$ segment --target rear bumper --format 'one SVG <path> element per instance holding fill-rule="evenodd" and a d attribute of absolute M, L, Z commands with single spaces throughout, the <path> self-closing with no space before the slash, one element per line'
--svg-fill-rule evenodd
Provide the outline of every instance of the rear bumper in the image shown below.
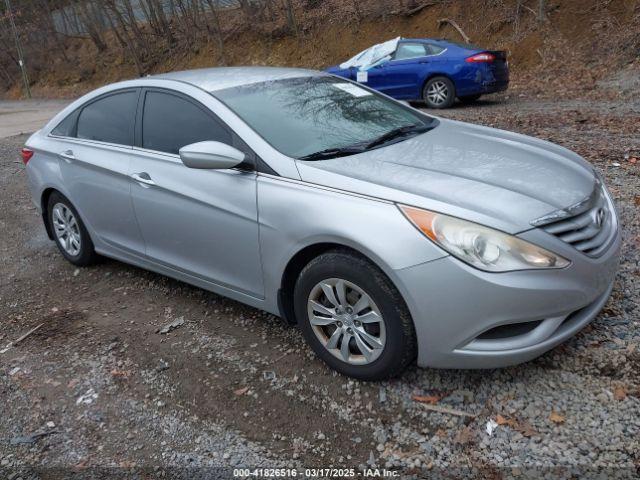
<path fill-rule="evenodd" d="M 489 94 L 507 90 L 509 85 L 509 80 L 502 81 L 495 81 L 479 83 L 474 83 L 469 85 L 459 86 L 457 88 L 456 95 L 459 97 L 483 94 Z"/>
<path fill-rule="evenodd" d="M 561 270 L 525 271 L 495 274 L 479 271 L 452 257 L 447 257 L 420 265 L 396 271 L 400 288 L 413 316 L 419 346 L 418 365 L 424 367 L 453 368 L 495 368 L 517 364 L 533 359 L 568 339 L 594 319 L 605 304 L 611 292 L 619 260 L 620 236 L 618 231 L 615 240 L 606 253 L 598 259 L 591 259 L 577 252 L 571 266 Z M 487 338 L 487 331 L 495 331 L 498 326 L 503 332 L 499 338 Z M 526 322 L 533 327 L 523 333 L 522 327 Z"/>
<path fill-rule="evenodd" d="M 489 93 L 495 93 L 507 90 L 509 83 L 509 79 L 504 81 L 498 81 L 492 82 L 482 85 L 482 93 L 488 94 Z"/>

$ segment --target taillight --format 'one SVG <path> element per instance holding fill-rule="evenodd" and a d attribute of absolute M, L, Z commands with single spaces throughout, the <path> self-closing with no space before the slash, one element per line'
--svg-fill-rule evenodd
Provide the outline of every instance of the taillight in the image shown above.
<path fill-rule="evenodd" d="M 490 63 L 494 61 L 496 57 L 493 54 L 489 53 L 480 53 L 467 58 L 466 57 L 466 62 L 471 63 L 484 63 L 482 62 Z"/>
<path fill-rule="evenodd" d="M 26 148 L 22 148 L 21 153 L 22 160 L 25 165 L 27 164 L 34 154 L 34 151 L 25 147 Z"/>

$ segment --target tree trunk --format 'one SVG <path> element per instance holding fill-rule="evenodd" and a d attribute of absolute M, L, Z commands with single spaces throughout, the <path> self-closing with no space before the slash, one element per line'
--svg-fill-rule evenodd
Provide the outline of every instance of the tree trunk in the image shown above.
<path fill-rule="evenodd" d="M 539 23 L 543 23 L 545 21 L 546 17 L 546 0 L 538 0 L 538 14 L 537 18 Z"/>
<path fill-rule="evenodd" d="M 290 32 L 294 33 L 298 38 L 299 36 L 298 26 L 296 21 L 294 8 L 291 0 L 285 0 L 285 6 L 286 12 L 287 22 Z"/>
<path fill-rule="evenodd" d="M 214 5 L 212 0 L 206 0 L 208 6 L 210 10 L 214 25 L 214 32 L 216 39 L 219 56 L 219 62 L 222 66 L 226 64 L 225 53 L 225 49 L 223 33 L 221 27 L 218 13 Z"/>

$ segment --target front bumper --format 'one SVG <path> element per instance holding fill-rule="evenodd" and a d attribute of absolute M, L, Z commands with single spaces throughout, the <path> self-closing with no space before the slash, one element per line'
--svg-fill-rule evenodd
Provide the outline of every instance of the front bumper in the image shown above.
<path fill-rule="evenodd" d="M 504 273 L 490 273 L 477 270 L 450 256 L 419 265 L 395 271 L 397 284 L 405 299 L 413 317 L 418 341 L 418 365 L 424 367 L 453 368 L 494 368 L 517 364 L 530 360 L 553 348 L 575 334 L 595 318 L 606 302 L 611 292 L 619 261 L 620 231 L 605 253 L 600 258 L 590 258 L 537 228 L 519 236 L 536 244 L 552 243 L 552 250 L 573 261 L 566 269 L 521 271 Z M 502 333 L 496 338 L 486 334 L 501 329 Z M 513 335 L 508 335 L 513 325 Z M 532 326 L 523 330 L 524 325 Z"/>

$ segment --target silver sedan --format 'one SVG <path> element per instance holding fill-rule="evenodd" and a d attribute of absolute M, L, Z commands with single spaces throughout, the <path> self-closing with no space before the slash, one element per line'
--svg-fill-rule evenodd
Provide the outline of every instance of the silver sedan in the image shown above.
<path fill-rule="evenodd" d="M 187 71 L 116 83 L 94 91 L 71 104 L 28 140 L 22 153 L 35 205 L 40 209 L 47 233 L 67 260 L 82 267 L 104 255 L 175 278 L 281 316 L 298 326 L 317 355 L 338 372 L 362 379 L 382 379 L 399 373 L 412 362 L 424 367 L 489 368 L 527 361 L 556 346 L 589 323 L 608 300 L 618 264 L 620 231 L 614 205 L 600 178 L 585 160 L 562 147 L 518 134 L 428 116 L 361 85 L 323 73 L 300 69 L 229 68 Z"/>

